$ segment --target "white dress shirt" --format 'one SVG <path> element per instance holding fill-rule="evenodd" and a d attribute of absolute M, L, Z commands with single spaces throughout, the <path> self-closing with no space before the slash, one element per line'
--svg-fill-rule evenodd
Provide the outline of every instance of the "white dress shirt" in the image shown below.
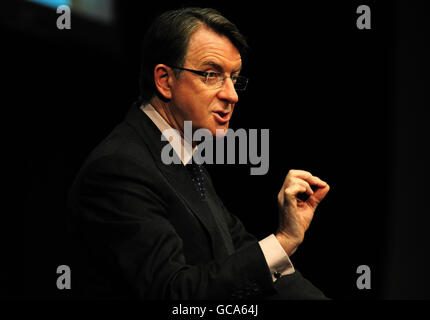
<path fill-rule="evenodd" d="M 275 281 L 281 276 L 294 273 L 295 269 L 288 256 L 273 233 L 259 242 L 259 244 L 263 253 L 272 276 L 272 280 Z M 175 151 L 177 155 L 179 155 L 182 162 L 185 166 L 190 161 L 197 147 L 192 148 L 191 142 L 184 139 L 176 130 L 173 134 L 179 135 L 172 140 L 172 130 L 169 130 L 169 136 L 165 136 Z M 151 104 L 148 104 L 141 106 L 141 110 L 149 117 L 162 133 L 166 130 L 172 128 L 160 114 L 155 110 Z"/>

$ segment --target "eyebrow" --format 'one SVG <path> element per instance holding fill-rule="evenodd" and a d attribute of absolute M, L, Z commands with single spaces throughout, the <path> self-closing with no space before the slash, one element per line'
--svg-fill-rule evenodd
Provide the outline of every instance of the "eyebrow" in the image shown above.
<path fill-rule="evenodd" d="M 218 71 L 219 72 L 223 72 L 223 67 L 218 64 L 212 61 L 206 61 L 202 63 L 202 67 L 204 66 L 208 66 L 212 67 Z M 232 73 L 236 73 L 240 71 L 241 71 L 242 67 L 243 66 L 239 66 L 239 67 L 232 71 Z"/>

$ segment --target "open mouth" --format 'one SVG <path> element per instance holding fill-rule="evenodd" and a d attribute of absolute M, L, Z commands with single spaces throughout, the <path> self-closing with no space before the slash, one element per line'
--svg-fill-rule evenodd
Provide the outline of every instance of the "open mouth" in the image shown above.
<path fill-rule="evenodd" d="M 224 117 L 228 116 L 228 112 L 227 112 L 217 111 L 219 112 L 215 112 L 221 116 L 219 117 Z"/>
<path fill-rule="evenodd" d="M 230 119 L 230 113 L 228 112 L 218 111 L 214 111 L 216 112 L 213 112 L 217 121 L 220 122 L 224 123 L 229 121 Z"/>

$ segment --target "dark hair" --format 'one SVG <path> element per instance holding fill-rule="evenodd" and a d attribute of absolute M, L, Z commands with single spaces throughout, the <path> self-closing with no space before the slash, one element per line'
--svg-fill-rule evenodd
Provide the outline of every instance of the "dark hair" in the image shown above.
<path fill-rule="evenodd" d="M 245 39 L 234 24 L 220 14 L 217 10 L 208 8 L 183 8 L 181 9 L 168 11 L 157 17 L 151 25 L 146 34 L 143 41 L 142 52 L 142 65 L 140 79 L 140 102 L 148 102 L 157 92 L 154 82 L 154 69 L 156 65 L 160 63 L 173 66 L 183 67 L 190 38 L 194 32 L 204 25 L 221 35 L 226 36 L 238 50 L 243 60 L 244 59 L 248 46 Z M 179 76 L 181 70 L 175 70 L 175 75 Z"/>

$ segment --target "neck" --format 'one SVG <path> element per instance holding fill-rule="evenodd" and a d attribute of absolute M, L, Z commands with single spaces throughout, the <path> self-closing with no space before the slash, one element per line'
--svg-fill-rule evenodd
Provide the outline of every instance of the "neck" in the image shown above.
<path fill-rule="evenodd" d="M 185 120 L 180 120 L 180 116 L 179 118 L 173 111 L 173 108 L 172 103 L 163 101 L 157 97 L 155 95 L 149 102 L 153 107 L 160 115 L 170 126 L 178 131 L 183 138 L 184 138 L 184 125 L 183 121 Z M 191 141 L 193 147 L 195 147 L 196 143 L 197 142 Z"/>

